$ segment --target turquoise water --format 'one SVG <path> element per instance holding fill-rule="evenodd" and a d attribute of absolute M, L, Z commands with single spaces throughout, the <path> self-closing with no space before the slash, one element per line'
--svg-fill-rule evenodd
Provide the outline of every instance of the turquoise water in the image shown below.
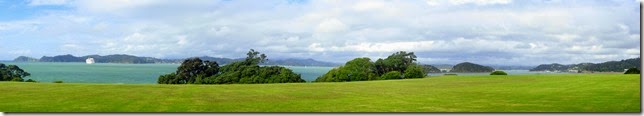
<path fill-rule="evenodd" d="M 139 84 L 152 84 L 156 83 L 159 75 L 171 73 L 175 71 L 179 64 L 124 64 L 102 63 L 91 64 L 79 63 L 63 63 L 41 62 L 2 62 L 5 64 L 12 64 L 17 65 L 24 70 L 32 74 L 25 79 L 33 79 L 42 82 L 52 82 L 57 80 L 61 80 L 65 83 L 116 83 Z M 334 67 L 312 67 L 290 66 L 285 66 L 291 69 L 296 73 L 301 74 L 302 78 L 307 81 L 313 81 L 319 76 L 324 74 Z"/>

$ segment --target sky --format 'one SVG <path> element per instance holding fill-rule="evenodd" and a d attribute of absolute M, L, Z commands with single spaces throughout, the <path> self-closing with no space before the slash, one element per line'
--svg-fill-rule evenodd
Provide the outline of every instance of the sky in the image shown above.
<path fill-rule="evenodd" d="M 71 54 L 76 56 L 95 55 L 126 54 L 162 58 L 182 58 L 198 56 L 241 58 L 251 49 L 264 53 L 271 59 L 298 58 L 310 58 L 322 61 L 341 63 L 360 57 L 369 57 L 374 61 L 378 58 L 384 58 L 398 51 L 414 52 L 419 63 L 428 64 L 454 64 L 467 61 L 482 64 L 513 65 L 533 65 L 555 63 L 567 64 L 587 62 L 597 63 L 607 61 L 640 57 L 640 1 L 636 0 L 438 0 L 192 0 L 186 1 L 164 0 L 4 0 L 0 2 L 0 60 L 11 60 L 19 56 L 39 57 Z"/>

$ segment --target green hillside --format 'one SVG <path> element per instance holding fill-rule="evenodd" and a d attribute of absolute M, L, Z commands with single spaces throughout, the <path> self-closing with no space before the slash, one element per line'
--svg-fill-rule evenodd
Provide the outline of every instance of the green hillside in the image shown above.
<path fill-rule="evenodd" d="M 519 75 L 497 76 L 482 75 L 478 76 L 458 76 L 434 77 L 415 79 L 351 82 L 315 83 L 258 84 L 206 85 L 104 84 L 76 84 L 66 83 L 58 84 L 46 82 L 38 83 L 14 82 L 0 82 L 0 91 L 4 91 L 0 98 L 0 112 L 7 112 L 640 112 L 640 75 L 606 74 L 590 74 L 546 75 Z"/>

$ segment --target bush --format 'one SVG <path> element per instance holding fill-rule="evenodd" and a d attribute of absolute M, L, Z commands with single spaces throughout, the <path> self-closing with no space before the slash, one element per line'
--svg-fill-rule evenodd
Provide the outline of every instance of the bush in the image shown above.
<path fill-rule="evenodd" d="M 636 68 L 630 68 L 623 74 L 640 74 L 640 70 Z"/>
<path fill-rule="evenodd" d="M 388 72 L 382 75 L 381 78 L 382 80 L 395 79 L 402 79 L 401 73 L 397 71 L 391 71 L 389 72 Z"/>
<path fill-rule="evenodd" d="M 14 78 L 11 80 L 10 81 L 23 82 L 25 80 L 21 78 Z"/>
<path fill-rule="evenodd" d="M 503 71 L 495 71 L 491 73 L 489 74 L 491 75 L 507 75 L 507 73 Z"/>
<path fill-rule="evenodd" d="M 426 76 L 426 74 L 422 66 L 416 65 L 411 65 L 405 70 L 404 74 L 404 78 L 422 78 Z"/>
<path fill-rule="evenodd" d="M 29 74 L 31 73 L 26 72 L 22 69 L 15 65 L 7 65 L 0 63 L 0 81 L 17 81 L 21 82 L 25 80 L 21 78 L 23 78 L 31 75 Z"/>
<path fill-rule="evenodd" d="M 58 81 L 54 81 L 54 83 L 63 83 L 63 81 L 57 80 Z"/>
<path fill-rule="evenodd" d="M 457 74 L 449 73 L 448 74 L 444 74 L 444 76 L 457 76 Z"/>
<path fill-rule="evenodd" d="M 37 82 L 37 81 L 30 79 L 29 79 L 24 82 Z"/>

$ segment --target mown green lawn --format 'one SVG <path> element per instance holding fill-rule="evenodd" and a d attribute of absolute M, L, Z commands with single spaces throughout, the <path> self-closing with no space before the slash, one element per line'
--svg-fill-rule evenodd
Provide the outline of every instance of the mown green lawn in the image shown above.
<path fill-rule="evenodd" d="M 0 112 L 7 112 L 640 112 L 640 75 L 604 74 L 552 74 L 554 75 L 458 76 L 432 77 L 419 79 L 330 83 L 253 84 L 247 85 L 238 84 L 230 85 L 154 85 L 110 84 L 30 83 L 0 82 Z"/>

